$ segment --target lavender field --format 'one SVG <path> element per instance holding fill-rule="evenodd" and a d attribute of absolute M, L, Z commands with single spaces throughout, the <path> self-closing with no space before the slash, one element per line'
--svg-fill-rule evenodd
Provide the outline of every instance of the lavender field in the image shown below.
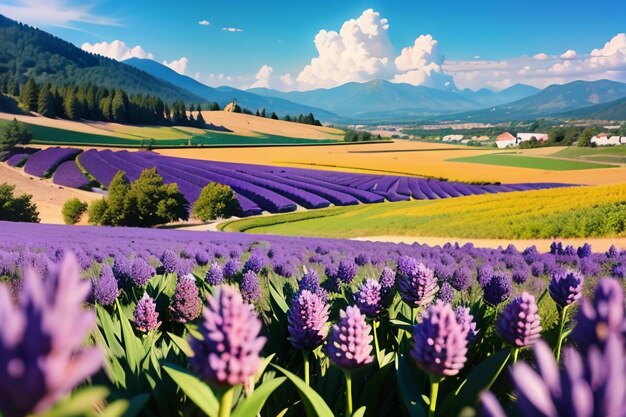
<path fill-rule="evenodd" d="M 534 247 L 487 249 L 452 244 L 441 247 L 286 237 L 123 228 L 54 226 L 0 222 L 0 321 L 11 324 L 0 329 L 0 410 L 6 417 L 38 413 L 58 416 L 75 409 L 91 416 L 91 403 L 80 402 L 81 395 L 101 404 L 109 415 L 358 416 L 561 415 L 623 416 L 626 409 L 626 383 L 624 299 L 626 252 L 613 249 L 595 254 L 589 245 L 575 248 L 555 243 L 549 253 L 539 253 Z"/>

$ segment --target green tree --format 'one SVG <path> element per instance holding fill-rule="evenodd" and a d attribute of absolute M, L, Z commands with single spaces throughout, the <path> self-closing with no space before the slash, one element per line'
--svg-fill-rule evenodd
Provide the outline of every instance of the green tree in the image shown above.
<path fill-rule="evenodd" d="M 586 127 L 580 135 L 578 139 L 577 146 L 582 147 L 589 147 L 593 146 L 593 143 L 591 142 L 591 138 L 597 134 L 597 129 L 593 127 Z"/>
<path fill-rule="evenodd" d="M 37 111 L 38 103 L 39 92 L 38 87 L 34 79 L 31 77 L 22 89 L 20 96 L 20 100 L 29 111 Z"/>
<path fill-rule="evenodd" d="M 271 117 L 271 119 L 275 120 L 279 120 L 279 119 L 275 112 L 272 112 Z"/>
<path fill-rule="evenodd" d="M 80 219 L 83 214 L 84 214 L 88 207 L 87 203 L 82 201 L 77 198 L 72 198 L 64 203 L 62 210 L 63 219 L 66 224 L 76 224 Z"/>
<path fill-rule="evenodd" d="M 45 84 L 42 88 L 39 93 L 37 108 L 37 112 L 42 116 L 51 118 L 55 117 L 56 112 L 55 114 L 54 98 L 51 92 L 50 84 Z"/>
<path fill-rule="evenodd" d="M 228 186 L 210 182 L 202 190 L 193 207 L 193 212 L 196 217 L 203 221 L 213 220 L 219 218 L 225 218 L 230 217 L 236 213 L 239 209 L 239 204 L 233 190 Z"/>
<path fill-rule="evenodd" d="M 76 100 L 76 96 L 73 87 L 68 87 L 65 92 L 63 100 L 63 105 L 65 114 L 68 119 L 73 120 L 78 119 L 78 104 Z"/>
<path fill-rule="evenodd" d="M 16 186 L 4 183 L 0 185 L 0 220 L 22 222 L 38 223 L 40 220 L 36 205 L 32 201 L 32 195 L 25 194 L 18 196 L 14 195 L 15 187 Z"/>
<path fill-rule="evenodd" d="M 6 127 L 2 136 L 0 139 L 0 151 L 11 151 L 15 146 L 28 144 L 32 140 L 32 135 L 27 126 L 23 123 L 19 122 L 14 118 Z"/>
<path fill-rule="evenodd" d="M 120 123 L 124 123 L 126 120 L 126 113 L 127 111 L 125 103 L 125 99 L 123 91 L 118 89 L 115 93 L 111 102 L 111 115 L 114 122 Z"/>
<path fill-rule="evenodd" d="M 202 115 L 201 111 L 198 111 L 198 114 L 196 120 L 196 125 L 201 128 L 207 127 L 206 126 L 206 122 Z"/>
<path fill-rule="evenodd" d="M 106 199 L 102 199 L 98 200 L 95 200 L 89 205 L 88 210 L 88 223 L 96 225 L 111 225 L 111 223 L 107 216 L 108 216 L 108 204 Z"/>

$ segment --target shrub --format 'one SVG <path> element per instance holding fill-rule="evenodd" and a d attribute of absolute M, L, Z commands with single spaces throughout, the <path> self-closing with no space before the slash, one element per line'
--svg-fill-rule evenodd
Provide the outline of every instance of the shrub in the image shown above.
<path fill-rule="evenodd" d="M 14 195 L 15 186 L 5 183 L 0 185 L 0 220 L 37 223 L 40 221 L 38 212 L 35 204 L 31 202 L 32 195 L 25 194 L 18 196 Z"/>
<path fill-rule="evenodd" d="M 87 203 L 82 201 L 77 198 L 73 198 L 66 201 L 62 209 L 62 213 L 65 224 L 76 224 L 80 219 L 87 209 L 88 206 Z"/>
<path fill-rule="evenodd" d="M 194 205 L 193 210 L 195 216 L 202 221 L 206 221 L 213 220 L 217 218 L 225 218 L 230 217 L 236 213 L 239 208 L 239 204 L 233 190 L 228 186 L 210 182 L 202 190 Z"/>
<path fill-rule="evenodd" d="M 106 219 L 108 204 L 106 199 L 99 199 L 101 200 L 96 200 L 91 203 L 88 208 L 88 223 L 96 225 L 105 225 L 110 223 Z"/>
<path fill-rule="evenodd" d="M 0 139 L 0 151 L 11 151 L 15 146 L 28 144 L 32 138 L 32 134 L 25 124 L 18 121 L 14 118 L 6 127 Z"/>

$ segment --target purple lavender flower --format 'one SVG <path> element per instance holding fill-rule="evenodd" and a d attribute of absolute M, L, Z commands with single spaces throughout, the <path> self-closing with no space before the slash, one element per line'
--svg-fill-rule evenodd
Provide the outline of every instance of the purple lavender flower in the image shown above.
<path fill-rule="evenodd" d="M 356 306 L 348 306 L 345 310 L 341 310 L 339 321 L 332 327 L 327 346 L 327 353 L 331 361 L 340 367 L 346 369 L 355 369 L 370 363 L 373 360 L 371 343 L 373 339 L 371 332 L 371 328 L 366 322 L 365 317 Z"/>
<path fill-rule="evenodd" d="M 347 259 L 343 259 L 339 264 L 337 269 L 336 276 L 337 280 L 344 284 L 350 284 L 355 277 L 357 276 L 358 272 L 358 265 L 352 261 Z"/>
<path fill-rule="evenodd" d="M 371 259 L 368 253 L 364 252 L 362 253 L 361 253 L 355 257 L 355 261 L 356 265 L 360 266 L 364 266 L 370 263 L 371 263 Z"/>
<path fill-rule="evenodd" d="M 51 268 L 46 278 L 37 275 L 32 268 L 24 272 L 23 285 L 17 304 L 14 304 L 7 287 L 0 283 L 0 382 L 0 412 L 7 417 L 13 417 L 45 412 L 60 399 L 71 392 L 73 388 L 100 369 L 103 362 L 103 352 L 97 347 L 85 347 L 83 342 L 96 325 L 95 313 L 82 307 L 91 290 L 89 281 L 80 279 L 79 265 L 73 255 L 66 255 L 59 265 Z"/>
<path fill-rule="evenodd" d="M 262 270 L 265 265 L 265 261 L 264 257 L 258 254 L 253 253 L 248 260 L 244 263 L 244 271 L 251 271 L 257 274 Z"/>
<path fill-rule="evenodd" d="M 467 335 L 466 339 L 467 339 L 468 344 L 472 343 L 476 338 L 478 334 L 478 330 L 476 326 L 476 322 L 474 322 L 473 317 L 470 313 L 470 309 L 466 307 L 458 306 L 455 311 L 457 323 L 461 325 L 462 329 Z"/>
<path fill-rule="evenodd" d="M 495 306 L 505 301 L 510 297 L 512 290 L 512 286 L 511 277 L 504 272 L 496 271 L 487 282 L 483 284 L 483 290 L 484 292 L 483 297 L 486 302 Z"/>
<path fill-rule="evenodd" d="M 624 317 L 624 292 L 620 285 L 616 280 L 608 278 L 603 278 L 599 282 L 595 289 L 593 303 L 585 298 L 581 300 L 580 308 L 575 318 L 576 324 L 570 336 L 570 340 L 574 341 L 583 353 L 587 352 L 590 346 L 596 345 L 602 348 L 611 334 L 624 335 L 626 328 Z"/>
<path fill-rule="evenodd" d="M 261 289 L 259 279 L 256 273 L 251 270 L 249 270 L 243 274 L 241 286 L 241 294 L 244 300 L 249 303 L 256 303 L 260 300 L 261 294 Z"/>
<path fill-rule="evenodd" d="M 449 283 L 452 287 L 458 291 L 464 291 L 468 289 L 471 285 L 471 273 L 469 269 L 465 267 L 462 267 L 455 270 Z"/>
<path fill-rule="evenodd" d="M 112 270 L 114 275 L 117 280 L 121 282 L 125 282 L 129 280 L 132 274 L 132 262 L 122 255 L 117 255 L 114 259 Z"/>
<path fill-rule="evenodd" d="M 526 263 L 520 263 L 513 266 L 512 272 L 512 279 L 515 283 L 520 284 L 524 284 L 528 279 L 530 275 L 530 269 Z"/>
<path fill-rule="evenodd" d="M 455 296 L 454 290 L 451 285 L 446 282 L 444 282 L 441 286 L 441 288 L 439 292 L 438 298 L 446 303 L 452 304 L 453 300 L 454 300 Z"/>
<path fill-rule="evenodd" d="M 224 266 L 223 270 L 223 274 L 225 278 L 230 279 L 234 278 L 241 270 L 241 265 L 239 261 L 235 258 L 231 258 L 233 259 L 228 260 Z"/>
<path fill-rule="evenodd" d="M 606 252 L 606 257 L 610 259 L 614 259 L 617 258 L 618 254 L 617 247 L 616 249 L 615 245 L 611 245 L 609 249 Z"/>
<path fill-rule="evenodd" d="M 297 293 L 292 302 L 291 307 L 288 313 L 288 322 L 289 340 L 294 348 L 307 351 L 312 351 L 323 343 L 328 333 L 329 327 L 328 321 L 329 311 L 329 306 L 315 293 L 305 289 Z"/>
<path fill-rule="evenodd" d="M 615 265 L 614 265 L 611 270 L 611 275 L 616 278 L 624 278 L 626 275 L 626 269 L 624 265 L 625 264 L 619 263 Z"/>
<path fill-rule="evenodd" d="M 569 306 L 578 300 L 582 294 L 584 279 L 583 275 L 577 272 L 570 270 L 559 270 L 552 273 L 551 280 L 549 286 L 549 293 L 552 298 L 561 308 Z"/>
<path fill-rule="evenodd" d="M 544 263 L 538 260 L 532 263 L 530 267 L 531 267 L 531 272 L 533 276 L 538 277 L 544 274 L 545 268 L 545 267 Z"/>
<path fill-rule="evenodd" d="M 196 253 L 195 257 L 196 263 L 200 266 L 206 266 L 208 263 L 210 259 L 209 253 L 205 251 L 200 251 Z"/>
<path fill-rule="evenodd" d="M 171 273 L 175 273 L 178 269 L 178 264 L 180 260 L 179 256 L 173 251 L 168 249 L 164 251 L 160 259 L 165 273 L 167 274 Z"/>
<path fill-rule="evenodd" d="M 221 267 L 219 263 L 214 261 L 211 264 L 206 274 L 205 278 L 208 284 L 213 286 L 222 284 L 224 281 L 224 274 Z"/>
<path fill-rule="evenodd" d="M 490 281 L 494 274 L 494 269 L 492 265 L 488 263 L 486 263 L 482 265 L 477 269 L 477 280 L 480 285 L 483 286 L 488 282 Z"/>
<path fill-rule="evenodd" d="M 221 386 L 232 386 L 243 383 L 256 374 L 261 364 L 260 353 L 267 339 L 259 336 L 262 324 L 253 311 L 250 305 L 244 302 L 239 292 L 231 286 L 218 286 L 215 295 L 208 297 L 208 305 L 203 312 L 203 321 L 199 330 L 203 339 L 190 338 L 190 345 L 195 354 L 190 359 L 190 364 L 198 375 L 206 381 Z"/>
<path fill-rule="evenodd" d="M 592 252 L 592 249 L 590 244 L 586 243 L 583 246 L 578 248 L 577 253 L 577 254 L 579 258 L 583 258 L 591 256 Z"/>
<path fill-rule="evenodd" d="M 114 276 L 112 269 L 108 264 L 104 264 L 100 272 L 98 280 L 93 284 L 93 297 L 96 303 L 107 306 L 113 304 L 117 298 L 118 294 L 118 283 Z"/>
<path fill-rule="evenodd" d="M 559 373 L 559 368 L 548 345 L 542 340 L 535 345 L 534 350 L 537 366 L 537 372 L 522 360 L 513 367 L 511 374 L 517 395 L 516 407 L 516 415 L 546 417 L 570 416 L 607 417 L 622 417 L 626 408 L 626 362 L 623 341 L 613 334 L 608 339 L 604 350 L 592 345 L 587 356 L 583 356 L 573 348 L 565 348 L 563 358 L 563 369 Z M 506 415 L 493 394 L 489 392 L 482 395 L 482 404 L 488 415 L 498 417 Z"/>
<path fill-rule="evenodd" d="M 188 275 L 179 278 L 176 289 L 169 307 L 170 314 L 174 321 L 181 323 L 191 322 L 200 315 L 202 307 L 202 302 L 198 294 L 198 289 L 196 285 L 194 277 L 192 275 Z"/>
<path fill-rule="evenodd" d="M 522 347 L 529 346 L 537 342 L 540 338 L 541 328 L 537 305 L 534 296 L 524 291 L 522 294 L 514 298 L 511 302 L 506 305 L 495 326 L 496 330 L 499 335 L 506 343 L 515 347 Z"/>
<path fill-rule="evenodd" d="M 373 279 L 368 279 L 361 283 L 355 295 L 355 303 L 362 313 L 371 318 L 378 318 L 384 312 L 382 287 L 379 282 Z"/>
<path fill-rule="evenodd" d="M 195 260 L 188 258 L 182 258 L 178 260 L 177 266 L 176 271 L 175 271 L 178 276 L 183 276 L 192 274 L 192 272 L 196 264 L 195 265 Z"/>
<path fill-rule="evenodd" d="M 438 300 L 430 306 L 421 314 L 421 321 L 415 325 L 413 333 L 414 342 L 410 354 L 419 366 L 427 372 L 440 376 L 454 376 L 462 369 L 467 359 L 467 332 L 464 325 L 458 323 L 455 312 L 450 305 Z"/>
<path fill-rule="evenodd" d="M 143 296 L 138 302 L 134 312 L 134 321 L 136 329 L 142 332 L 147 333 L 156 329 L 160 323 L 158 320 L 159 314 L 156 310 L 156 305 L 153 299 L 145 292 Z"/>
<path fill-rule="evenodd" d="M 145 286 L 149 281 L 155 274 L 155 269 L 142 258 L 138 258 L 133 261 L 130 278 L 138 286 Z"/>
<path fill-rule="evenodd" d="M 311 269 L 306 272 L 298 282 L 298 287 L 300 291 L 307 290 L 311 292 L 316 293 L 320 290 L 319 275 L 315 270 Z"/>
<path fill-rule="evenodd" d="M 403 257 L 398 260 L 398 289 L 403 301 L 413 307 L 423 306 L 430 303 L 435 296 L 438 290 L 437 282 L 434 276 L 433 271 L 421 263 L 412 258 Z"/>
<path fill-rule="evenodd" d="M 396 273 L 390 268 L 384 267 L 379 278 L 379 281 L 384 292 L 391 290 L 395 284 L 396 278 Z"/>

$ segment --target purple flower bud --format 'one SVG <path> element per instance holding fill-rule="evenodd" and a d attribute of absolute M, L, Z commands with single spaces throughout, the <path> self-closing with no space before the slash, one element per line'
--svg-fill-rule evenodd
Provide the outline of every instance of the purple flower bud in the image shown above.
<path fill-rule="evenodd" d="M 173 251 L 168 249 L 164 251 L 160 259 L 165 273 L 167 274 L 171 273 L 175 273 L 178 269 L 178 264 L 180 260 L 179 256 Z"/>
<path fill-rule="evenodd" d="M 328 321 L 329 311 L 329 306 L 315 293 L 305 289 L 296 294 L 292 302 L 291 307 L 288 313 L 288 330 L 290 335 L 289 340 L 293 346 L 297 349 L 308 351 L 312 351 L 323 343 L 328 333 L 329 327 Z"/>
<path fill-rule="evenodd" d="M 584 278 L 580 273 L 570 270 L 565 271 L 561 270 L 558 270 L 552 273 L 551 280 L 549 286 L 549 293 L 553 300 L 562 308 L 570 305 L 577 301 L 581 297 L 583 288 Z"/>
<path fill-rule="evenodd" d="M 217 285 L 221 285 L 224 281 L 224 274 L 220 265 L 220 264 L 216 262 L 212 262 L 206 274 L 206 279 L 207 283 L 214 286 Z"/>
<path fill-rule="evenodd" d="M 512 284 L 510 276 L 504 272 L 496 271 L 487 282 L 483 284 L 483 289 L 484 293 L 483 297 L 486 302 L 494 306 L 495 306 L 505 301 L 510 297 L 512 290 Z"/>
<path fill-rule="evenodd" d="M 138 258 L 133 261 L 132 265 L 131 276 L 131 280 L 138 286 L 145 286 L 155 274 L 155 269 L 142 258 Z"/>
<path fill-rule="evenodd" d="M 258 254 L 253 253 L 248 260 L 244 263 L 244 271 L 251 271 L 257 274 L 265 267 L 265 261 L 264 257 Z"/>
<path fill-rule="evenodd" d="M 98 280 L 94 283 L 93 290 L 93 296 L 96 303 L 106 306 L 111 305 L 116 301 L 118 294 L 118 283 L 114 276 L 112 269 L 108 264 L 104 264 L 100 272 Z"/>
<path fill-rule="evenodd" d="M 433 271 L 421 263 L 412 258 L 407 257 L 403 257 L 398 260 L 398 289 L 403 301 L 413 307 L 423 306 L 430 303 L 434 298 L 438 290 L 437 282 L 434 276 Z"/>
<path fill-rule="evenodd" d="M 318 273 L 312 269 L 306 272 L 302 277 L 298 283 L 298 287 L 300 291 L 307 290 L 314 293 L 318 292 L 320 288 L 319 277 Z"/>
<path fill-rule="evenodd" d="M 603 278 L 599 282 L 595 289 L 593 303 L 585 298 L 581 300 L 580 308 L 575 318 L 576 324 L 570 336 L 570 340 L 574 341 L 582 352 L 586 353 L 590 346 L 598 346 L 603 348 L 610 335 L 614 334 L 623 336 L 626 329 L 624 318 L 624 291 L 620 285 L 616 280 L 608 278 Z"/>
<path fill-rule="evenodd" d="M 85 346 L 83 342 L 97 325 L 94 310 L 85 309 L 83 305 L 91 290 L 89 281 L 80 279 L 79 265 L 73 255 L 66 255 L 58 266 L 51 267 L 46 278 L 37 275 L 33 269 L 24 270 L 23 287 L 18 298 L 18 303 L 14 304 L 6 286 L 0 283 L 0 377 L 0 412 L 9 417 L 43 413 L 69 393 L 79 384 L 99 370 L 103 362 L 103 352 L 98 348 Z"/>
<path fill-rule="evenodd" d="M 454 376 L 462 369 L 467 359 L 467 334 L 463 326 L 457 322 L 456 314 L 450 304 L 437 300 L 434 304 L 429 306 L 421 315 L 421 321 L 415 325 L 413 333 L 414 343 L 410 353 L 412 357 L 421 368 L 434 375 L 443 376 Z"/>
<path fill-rule="evenodd" d="M 136 329 L 142 332 L 147 333 L 156 329 L 159 324 L 158 318 L 159 314 L 156 310 L 156 305 L 151 297 L 145 292 L 143 296 L 138 302 L 134 312 L 134 321 Z"/>
<path fill-rule="evenodd" d="M 609 249 L 608 249 L 606 253 L 606 257 L 610 259 L 614 259 L 617 258 L 618 254 L 617 247 L 616 249 L 615 245 L 611 245 Z"/>
<path fill-rule="evenodd" d="M 208 305 L 203 312 L 203 321 L 199 330 L 202 336 L 201 340 L 192 337 L 189 343 L 195 355 L 189 359 L 191 365 L 197 374 L 207 382 L 222 386 L 232 386 L 243 383 L 256 374 L 261 364 L 260 353 L 267 339 L 259 336 L 262 324 L 253 311 L 250 305 L 245 303 L 237 290 L 229 286 L 217 287 L 215 295 L 208 297 Z"/>
<path fill-rule="evenodd" d="M 468 344 L 472 343 L 476 338 L 478 334 L 478 329 L 476 328 L 476 324 L 473 320 L 473 315 L 470 314 L 470 308 L 458 306 L 456 310 L 456 319 L 458 324 L 461 325 L 463 332 L 467 332 L 467 338 Z"/>
<path fill-rule="evenodd" d="M 447 303 L 451 304 L 453 301 L 455 297 L 455 293 L 453 288 L 446 282 L 444 282 L 441 287 L 441 288 L 439 292 L 438 298 L 444 302 Z"/>
<path fill-rule="evenodd" d="M 361 283 L 355 295 L 355 303 L 362 313 L 371 318 L 378 318 L 384 312 L 382 287 L 379 282 L 373 279 L 368 279 Z"/>
<path fill-rule="evenodd" d="M 625 264 L 619 263 L 615 265 L 614 265 L 612 269 L 611 270 L 611 275 L 616 278 L 624 278 L 626 275 L 626 269 L 624 265 Z"/>
<path fill-rule="evenodd" d="M 396 278 L 396 273 L 390 268 L 384 267 L 379 278 L 379 281 L 384 292 L 391 290 L 395 284 Z"/>
<path fill-rule="evenodd" d="M 499 335 L 506 343 L 515 347 L 522 347 L 529 346 L 537 342 L 540 338 L 541 328 L 537 305 L 534 296 L 524 291 L 522 294 L 514 298 L 511 302 L 506 305 L 495 326 L 496 330 Z"/>
<path fill-rule="evenodd" d="M 175 271 L 178 276 L 183 276 L 192 274 L 192 272 L 195 266 L 195 260 L 187 258 L 182 258 L 178 260 L 176 272 Z"/>
<path fill-rule="evenodd" d="M 188 275 L 179 278 L 172 300 L 169 310 L 173 320 L 179 323 L 186 323 L 194 320 L 200 315 L 202 307 L 202 302 L 198 294 L 198 289 L 196 285 L 195 280 L 192 275 Z"/>
<path fill-rule="evenodd" d="M 350 284 L 355 277 L 357 276 L 358 272 L 358 265 L 351 260 L 343 259 L 339 264 L 337 269 L 336 276 L 337 280 L 344 284 Z"/>
<path fill-rule="evenodd" d="M 455 269 L 455 270 L 449 283 L 452 287 L 458 291 L 464 291 L 468 289 L 471 285 L 471 271 L 467 268 L 463 267 Z"/>
<path fill-rule="evenodd" d="M 591 256 L 592 252 L 592 249 L 590 244 L 586 243 L 583 246 L 578 248 L 577 253 L 577 254 L 579 258 L 583 258 Z"/>
<path fill-rule="evenodd" d="M 492 265 L 488 263 L 485 263 L 478 268 L 477 273 L 477 280 L 480 285 L 483 286 L 488 282 L 489 282 L 494 274 L 494 269 Z"/>
<path fill-rule="evenodd" d="M 244 300 L 249 303 L 256 303 L 260 300 L 261 294 L 261 289 L 259 279 L 256 273 L 252 270 L 248 270 L 243 276 L 241 286 L 241 294 Z"/>
<path fill-rule="evenodd" d="M 196 262 L 199 266 L 203 266 L 207 265 L 210 259 L 208 252 L 204 251 L 198 251 L 195 256 Z"/>
<path fill-rule="evenodd" d="M 370 263 L 371 261 L 371 259 L 368 253 L 361 253 L 355 257 L 355 261 L 356 265 L 360 266 L 364 266 Z"/>
<path fill-rule="evenodd" d="M 132 262 L 122 255 L 119 255 L 114 258 L 114 263 L 112 269 L 114 275 L 117 280 L 123 283 L 129 280 L 132 274 Z"/>
<path fill-rule="evenodd" d="M 346 369 L 355 369 L 370 363 L 373 360 L 371 343 L 373 339 L 371 333 L 371 328 L 366 322 L 365 317 L 356 306 L 348 306 L 345 310 L 341 310 L 339 321 L 332 327 L 327 346 L 327 353 L 331 361 L 340 367 Z"/>
<path fill-rule="evenodd" d="M 226 262 L 223 269 L 223 274 L 225 278 L 230 279 L 234 278 L 241 270 L 241 265 L 239 261 L 237 259 L 233 258 Z"/>

